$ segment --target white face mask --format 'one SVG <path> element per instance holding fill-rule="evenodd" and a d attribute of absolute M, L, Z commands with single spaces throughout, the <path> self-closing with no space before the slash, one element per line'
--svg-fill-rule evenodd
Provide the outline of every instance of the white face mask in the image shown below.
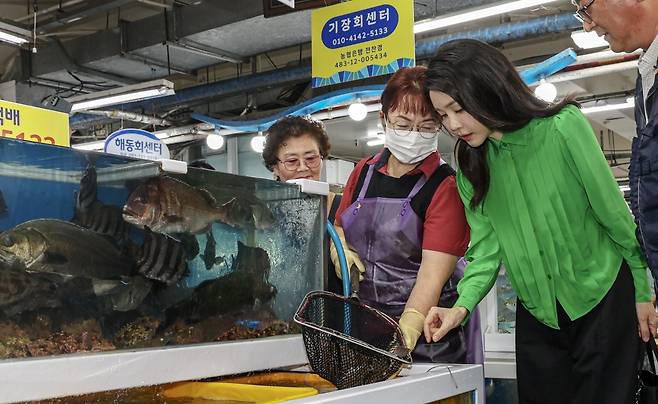
<path fill-rule="evenodd" d="M 421 161 L 433 152 L 437 150 L 438 144 L 438 136 L 435 134 L 424 133 L 425 137 L 421 136 L 421 132 L 416 131 L 412 131 L 405 136 L 398 136 L 392 128 L 387 127 L 385 130 L 385 145 L 393 155 L 403 164 L 414 164 Z"/>

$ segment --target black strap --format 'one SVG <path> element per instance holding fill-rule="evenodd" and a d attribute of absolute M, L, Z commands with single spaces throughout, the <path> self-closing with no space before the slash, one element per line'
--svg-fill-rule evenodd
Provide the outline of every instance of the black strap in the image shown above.
<path fill-rule="evenodd" d="M 328 218 L 328 220 L 332 223 L 334 223 L 335 217 L 341 201 L 342 197 L 342 195 L 336 194 L 332 202 L 329 213 Z"/>
<path fill-rule="evenodd" d="M 646 344 L 646 352 L 650 369 L 653 374 L 657 374 L 656 373 L 655 357 L 658 357 L 658 348 L 655 341 L 651 335 L 649 340 Z"/>

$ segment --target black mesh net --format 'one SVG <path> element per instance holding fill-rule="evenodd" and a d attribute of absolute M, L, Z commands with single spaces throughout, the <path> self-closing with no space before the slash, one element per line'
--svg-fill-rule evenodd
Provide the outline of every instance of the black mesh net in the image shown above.
<path fill-rule="evenodd" d="M 404 344 L 401 332 L 393 319 L 353 298 L 347 298 L 331 293 L 318 291 L 309 293 L 304 299 L 295 316 L 295 321 L 301 325 L 303 338 L 311 369 L 340 389 L 358 386 L 385 380 L 398 373 L 403 365 L 411 363 L 411 357 Z"/>

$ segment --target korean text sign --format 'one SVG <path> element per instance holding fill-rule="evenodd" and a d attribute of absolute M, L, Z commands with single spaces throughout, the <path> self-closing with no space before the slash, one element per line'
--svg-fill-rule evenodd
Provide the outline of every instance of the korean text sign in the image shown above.
<path fill-rule="evenodd" d="M 339 4 L 314 10 L 312 14 L 312 83 L 314 88 L 391 73 L 402 67 L 413 66 L 415 62 L 415 47 L 413 29 L 413 0 L 358 0 Z"/>
<path fill-rule="evenodd" d="M 0 100 L 0 136 L 22 140 L 69 147 L 70 146 L 69 119 L 68 114 L 11 102 Z"/>
<path fill-rule="evenodd" d="M 152 133 L 139 129 L 127 128 L 129 129 L 122 129 L 111 134 L 105 141 L 104 152 L 129 157 L 152 160 L 170 159 L 170 154 L 166 144 Z"/>

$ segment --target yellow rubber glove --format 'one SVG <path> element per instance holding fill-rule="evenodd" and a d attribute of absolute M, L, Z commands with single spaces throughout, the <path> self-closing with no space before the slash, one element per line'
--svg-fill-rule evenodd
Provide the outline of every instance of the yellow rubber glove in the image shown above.
<path fill-rule="evenodd" d="M 423 331 L 425 316 L 414 308 L 407 308 L 402 314 L 399 321 L 399 326 L 403 335 L 405 343 L 408 349 L 413 350 L 415 347 L 417 342 Z"/>
<path fill-rule="evenodd" d="M 359 273 L 359 281 L 362 281 L 364 279 L 363 274 L 365 271 L 365 266 L 361 260 L 356 252 L 352 250 L 347 247 L 347 243 L 344 237 L 341 232 L 337 232 L 341 241 L 347 262 L 348 270 L 356 267 Z M 336 274 L 339 279 L 342 279 L 341 269 L 337 251 L 335 245 L 332 241 L 330 244 L 330 257 L 335 269 Z"/>

